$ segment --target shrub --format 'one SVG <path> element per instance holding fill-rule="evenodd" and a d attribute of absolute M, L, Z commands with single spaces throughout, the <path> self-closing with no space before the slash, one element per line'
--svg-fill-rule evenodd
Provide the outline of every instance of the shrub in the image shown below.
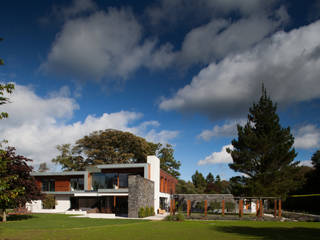
<path fill-rule="evenodd" d="M 151 214 L 150 215 L 150 216 L 154 216 L 155 214 L 154 207 L 150 207 Z"/>
<path fill-rule="evenodd" d="M 175 215 L 176 221 L 184 221 L 185 219 L 184 215 L 180 213 L 179 213 Z"/>
<path fill-rule="evenodd" d="M 226 202 L 225 204 L 225 208 L 226 208 L 229 213 L 231 211 L 229 210 L 234 211 L 235 209 L 235 203 L 233 202 Z"/>
<path fill-rule="evenodd" d="M 221 209 L 221 203 L 217 201 L 212 201 L 211 203 L 210 201 L 209 208 L 212 212 L 216 212 L 214 211 L 217 210 Z"/>
<path fill-rule="evenodd" d="M 165 217 L 165 220 L 168 221 L 173 221 L 174 220 L 173 215 L 169 215 Z"/>
<path fill-rule="evenodd" d="M 56 205 L 56 201 L 54 196 L 52 195 L 46 195 L 42 201 L 42 205 L 44 209 L 54 209 Z"/>
<path fill-rule="evenodd" d="M 139 218 L 143 218 L 146 217 L 145 208 L 141 207 L 139 210 L 138 215 Z"/>

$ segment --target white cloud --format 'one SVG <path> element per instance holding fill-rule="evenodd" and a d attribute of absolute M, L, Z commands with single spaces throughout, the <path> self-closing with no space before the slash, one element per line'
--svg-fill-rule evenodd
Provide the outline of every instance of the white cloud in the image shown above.
<path fill-rule="evenodd" d="M 238 119 L 240 120 L 226 121 L 224 125 L 218 126 L 220 125 L 216 125 L 210 130 L 203 130 L 198 136 L 198 138 L 200 138 L 206 141 L 208 141 L 213 137 L 232 137 L 236 135 L 237 133 L 237 126 L 239 123 L 242 127 L 246 122 L 246 120 L 244 119 Z"/>
<path fill-rule="evenodd" d="M 154 129 L 160 125 L 157 121 L 148 121 L 137 123 L 142 118 L 142 114 L 134 112 L 123 111 L 112 113 L 105 113 L 99 116 L 88 115 L 84 121 L 80 121 L 69 123 L 72 119 L 73 114 L 79 107 L 73 98 L 51 94 L 47 98 L 39 97 L 32 88 L 16 84 L 16 88 L 13 95 L 9 97 L 11 102 L 2 106 L 2 111 L 9 112 L 9 119 L 1 120 L 0 133 L 3 138 L 9 141 L 9 145 L 16 147 L 19 154 L 22 154 L 34 160 L 35 165 L 44 162 L 50 163 L 51 159 L 57 155 L 56 144 L 73 143 L 78 139 L 96 130 L 115 129 L 131 132 L 142 137 L 146 137 L 152 141 L 158 141 L 165 142 L 171 140 L 177 136 L 177 131 L 158 130 Z M 63 96 L 65 90 L 60 90 Z"/>
<path fill-rule="evenodd" d="M 303 160 L 305 161 L 300 161 L 299 166 L 302 166 L 313 167 L 311 160 Z"/>
<path fill-rule="evenodd" d="M 53 8 L 53 14 L 54 14 L 56 18 L 60 18 L 67 19 L 73 17 L 74 17 L 80 14 L 85 13 L 91 12 L 97 10 L 97 6 L 94 1 L 90 0 L 73 0 L 72 4 L 69 6 L 56 6 L 56 4 Z"/>
<path fill-rule="evenodd" d="M 214 152 L 210 155 L 205 158 L 204 160 L 200 160 L 198 163 L 198 165 L 216 164 L 223 163 L 230 163 L 232 162 L 232 158 L 230 154 L 225 150 L 228 148 L 233 149 L 233 146 L 231 145 L 225 145 L 227 146 L 223 146 L 220 152 Z"/>
<path fill-rule="evenodd" d="M 164 99 L 160 104 L 160 108 L 164 110 L 178 110 L 184 112 L 196 112 L 205 114 L 214 119 L 229 117 L 238 117 L 247 112 L 249 106 L 260 94 L 261 84 L 263 81 L 267 89 L 273 100 L 279 103 L 292 103 L 319 98 L 320 94 L 320 85 L 318 84 L 320 72 L 320 21 L 314 23 L 287 33 L 282 31 L 275 34 L 269 39 L 262 42 L 252 49 L 245 52 L 227 56 L 220 63 L 212 63 L 193 78 L 191 83 L 180 89 L 176 93 L 172 98 Z"/>
<path fill-rule="evenodd" d="M 96 11 L 88 16 L 76 17 L 66 21 L 60 33 L 58 33 L 46 60 L 40 67 L 40 71 L 57 73 L 64 74 L 80 79 L 101 80 L 102 78 L 115 77 L 126 78 L 133 73 L 139 68 L 146 67 L 153 69 L 165 68 L 173 61 L 174 55 L 171 51 L 171 44 L 166 44 L 156 49 L 157 45 L 157 40 L 143 40 L 142 28 L 132 13 L 129 9 L 124 9 L 118 10 L 110 7 L 107 12 L 103 11 Z"/>
<path fill-rule="evenodd" d="M 302 149 L 307 149 L 316 148 L 320 147 L 320 129 L 315 126 L 315 125 L 310 124 L 300 128 L 296 131 L 295 132 L 295 138 L 294 147 Z"/>

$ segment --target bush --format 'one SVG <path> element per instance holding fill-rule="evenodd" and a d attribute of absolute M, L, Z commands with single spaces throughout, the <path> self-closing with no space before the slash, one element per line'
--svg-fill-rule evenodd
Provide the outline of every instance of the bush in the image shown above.
<path fill-rule="evenodd" d="M 166 216 L 165 220 L 168 221 L 184 221 L 185 219 L 184 215 L 180 213 L 179 213 L 175 215 L 170 215 Z"/>
<path fill-rule="evenodd" d="M 184 221 L 185 219 L 184 215 L 180 213 L 179 212 L 176 216 L 175 214 L 176 220 L 177 221 Z"/>
<path fill-rule="evenodd" d="M 231 209 L 232 213 L 235 209 L 235 203 L 233 202 L 226 202 L 225 204 L 225 208 L 226 208 L 229 213 Z"/>
<path fill-rule="evenodd" d="M 154 207 L 150 207 L 151 214 L 150 215 L 150 216 L 154 216 L 155 214 Z"/>
<path fill-rule="evenodd" d="M 43 210 L 44 209 L 54 209 L 56 205 L 56 201 L 54 196 L 52 195 L 46 195 L 42 201 Z"/>
<path fill-rule="evenodd" d="M 216 212 L 214 211 L 217 210 L 219 211 L 221 208 L 221 203 L 217 201 L 212 201 L 211 203 L 210 201 L 209 208 L 212 212 Z"/>
<path fill-rule="evenodd" d="M 146 217 L 145 208 L 140 208 L 138 213 L 138 217 L 141 218 L 142 218 Z"/>

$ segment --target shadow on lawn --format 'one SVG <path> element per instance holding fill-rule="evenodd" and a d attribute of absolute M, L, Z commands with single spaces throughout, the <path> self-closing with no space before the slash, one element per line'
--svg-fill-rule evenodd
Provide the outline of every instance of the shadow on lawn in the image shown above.
<path fill-rule="evenodd" d="M 8 215 L 7 218 L 8 223 L 10 221 L 17 221 L 26 220 L 32 218 L 37 218 L 37 216 L 31 215 Z M 2 221 L 2 219 L 0 216 L 0 221 Z"/>
<path fill-rule="evenodd" d="M 213 230 L 228 233 L 238 234 L 249 237 L 256 237 L 259 239 L 267 240 L 282 239 L 288 239 L 292 240 L 299 239 L 319 239 L 320 233 L 320 229 L 314 228 L 292 227 L 293 228 L 273 227 L 269 227 L 261 228 L 241 226 L 216 226 Z"/>

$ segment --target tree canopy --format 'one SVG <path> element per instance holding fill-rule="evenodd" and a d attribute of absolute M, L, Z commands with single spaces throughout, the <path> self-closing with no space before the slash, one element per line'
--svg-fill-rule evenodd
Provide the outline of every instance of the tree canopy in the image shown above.
<path fill-rule="evenodd" d="M 5 150 L 0 150 L 0 172 L 1 170 L 0 179 L 0 207 L 3 212 L 3 221 L 7 220 L 5 216 L 7 208 L 14 208 L 20 206 L 24 206 L 28 202 L 32 200 L 40 199 L 42 197 L 40 190 L 37 185 L 35 179 L 30 174 L 33 168 L 27 164 L 31 161 L 33 161 L 23 156 L 15 154 L 15 148 L 9 147 Z"/>
<path fill-rule="evenodd" d="M 238 139 L 232 140 L 233 149 L 227 149 L 233 158 L 233 163 L 229 164 L 230 168 L 245 175 L 241 180 L 243 184 L 249 192 L 250 195 L 263 196 L 280 196 L 284 197 L 289 191 L 298 187 L 299 183 L 299 172 L 298 162 L 294 162 L 294 159 L 297 155 L 293 146 L 294 140 L 289 127 L 285 128 L 281 127 L 279 118 L 276 112 L 277 107 L 267 94 L 266 89 L 262 85 L 262 95 L 258 103 L 254 103 L 249 109 L 248 120 L 245 126 L 237 125 L 238 135 Z"/>
<path fill-rule="evenodd" d="M 64 170 L 83 170 L 88 166 L 100 164 L 129 163 L 145 163 L 148 155 L 155 155 L 159 156 L 161 168 L 176 177 L 180 175 L 178 171 L 180 167 L 180 162 L 174 159 L 174 151 L 171 145 L 168 144 L 165 146 L 146 141 L 145 139 L 128 132 L 119 131 L 119 130 L 108 129 L 106 130 L 96 131 L 76 141 L 75 145 L 71 147 L 71 144 L 63 144 L 56 147 L 61 152 L 56 158 L 52 159 L 53 162 L 61 165 Z"/>

